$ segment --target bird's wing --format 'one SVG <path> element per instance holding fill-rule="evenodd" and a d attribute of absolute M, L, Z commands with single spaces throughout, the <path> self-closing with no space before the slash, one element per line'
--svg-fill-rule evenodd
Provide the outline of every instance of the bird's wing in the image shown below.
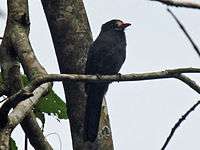
<path fill-rule="evenodd" d="M 100 37 L 102 38 L 98 38 L 91 46 L 89 50 L 88 55 L 86 66 L 86 74 L 117 74 L 120 69 L 125 59 L 125 49 L 126 45 L 120 44 L 115 42 L 114 43 L 112 39 L 108 39 L 107 37 Z"/>

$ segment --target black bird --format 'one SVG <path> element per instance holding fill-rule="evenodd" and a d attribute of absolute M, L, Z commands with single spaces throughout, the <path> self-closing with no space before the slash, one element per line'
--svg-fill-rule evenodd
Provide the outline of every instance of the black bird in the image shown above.
<path fill-rule="evenodd" d="M 125 60 L 126 54 L 126 39 L 124 29 L 132 24 L 128 23 L 125 23 L 120 20 L 115 19 L 108 22 L 102 25 L 100 34 L 90 47 L 87 58 L 86 67 L 86 71 L 85 69 L 86 74 L 95 75 L 113 75 L 118 73 L 121 67 Z M 85 116 L 84 129 L 84 140 L 94 142 L 97 136 L 100 118 L 102 101 L 105 94 L 108 88 L 109 84 L 108 82 L 104 83 L 86 83 L 85 86 L 87 97 L 86 112 Z"/>

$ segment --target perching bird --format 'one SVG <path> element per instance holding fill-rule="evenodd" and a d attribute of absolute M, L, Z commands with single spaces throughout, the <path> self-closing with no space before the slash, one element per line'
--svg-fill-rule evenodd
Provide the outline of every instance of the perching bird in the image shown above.
<path fill-rule="evenodd" d="M 100 34 L 90 47 L 87 58 L 86 67 L 86 71 L 85 69 L 86 74 L 95 75 L 113 75 L 118 73 L 121 67 L 125 60 L 126 54 L 126 39 L 124 29 L 132 24 L 128 23 L 125 23 L 120 20 L 112 20 L 102 25 Z M 84 130 L 84 140 L 94 142 L 97 136 L 100 118 L 102 101 L 105 94 L 108 88 L 109 82 L 103 83 L 86 83 L 85 86 L 87 97 L 86 111 L 85 115 Z"/>

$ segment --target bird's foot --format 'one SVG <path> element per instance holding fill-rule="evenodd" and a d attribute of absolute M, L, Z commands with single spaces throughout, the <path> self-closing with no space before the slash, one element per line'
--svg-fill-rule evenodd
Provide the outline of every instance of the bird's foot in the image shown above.
<path fill-rule="evenodd" d="M 102 79 L 100 74 L 96 74 L 97 79 L 101 80 Z"/>
<path fill-rule="evenodd" d="M 122 77 L 122 74 L 121 73 L 117 73 L 118 79 L 118 81 L 119 83 Z"/>

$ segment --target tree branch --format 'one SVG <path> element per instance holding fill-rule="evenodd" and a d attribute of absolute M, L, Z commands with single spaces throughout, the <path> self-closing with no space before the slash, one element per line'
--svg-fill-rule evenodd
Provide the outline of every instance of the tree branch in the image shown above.
<path fill-rule="evenodd" d="M 183 25 L 178 19 L 173 12 L 169 9 L 166 10 L 172 15 L 172 16 L 178 24 L 180 28 L 186 36 L 192 45 L 194 49 L 200 58 L 200 51 L 198 47 L 193 40 Z"/>
<path fill-rule="evenodd" d="M 19 73 L 19 64 L 16 59 L 14 55 L 10 55 L 10 46 L 8 41 L 8 37 L 6 37 L 1 43 L 0 48 L 0 52 L 1 70 L 1 74 L 3 79 L 3 83 L 6 87 L 6 96 L 9 96 L 15 93 L 20 89 L 18 88 L 15 87 L 20 87 L 21 89 L 21 83 L 18 77 Z M 9 149 L 9 143 L 10 135 L 12 131 L 7 125 L 6 127 L 2 128 L 1 127 L 0 136 L 0 149 Z M 9 113 L 9 110 L 5 109 L 4 113 L 3 111 L 2 113 L 0 108 L 0 123 L 3 124 L 3 122 L 6 122 L 8 118 L 7 113 Z M 8 27 L 5 31 L 4 35 L 8 34 Z M 1 109 L 3 107 L 2 105 Z"/>
<path fill-rule="evenodd" d="M 176 69 L 170 69 L 163 71 L 152 72 L 146 73 L 134 73 L 123 75 L 119 74 L 115 75 L 90 75 L 72 74 L 50 74 L 41 76 L 38 78 L 32 81 L 32 83 L 33 87 L 37 87 L 39 85 L 47 82 L 56 81 L 70 80 L 74 81 L 91 82 L 110 82 L 131 81 L 150 80 L 156 79 L 171 78 L 178 78 L 179 75 L 183 73 L 200 73 L 200 68 L 180 68 Z"/>
<path fill-rule="evenodd" d="M 149 0 L 152 1 L 156 1 L 170 6 L 181 7 L 189 8 L 200 9 L 200 3 L 198 2 L 197 2 L 190 0 Z"/>
<path fill-rule="evenodd" d="M 37 59 L 35 55 L 31 45 L 30 42 L 29 38 L 26 32 L 19 26 L 15 26 L 15 28 L 13 28 L 11 37 L 11 41 L 15 50 L 16 51 L 21 64 L 22 64 L 23 68 L 25 73 L 29 79 L 29 80 L 33 80 L 33 79 L 38 77 L 39 76 L 45 74 L 47 74 L 46 70 L 44 69 Z"/>
<path fill-rule="evenodd" d="M 116 81 L 114 82 L 127 81 L 132 81 L 151 80 L 157 79 L 172 78 L 176 78 L 180 80 L 186 84 L 198 93 L 200 94 L 200 87 L 192 80 L 190 78 L 183 75 L 181 74 L 184 73 L 200 73 L 200 69 L 198 68 L 177 68 L 179 69 L 174 69 L 162 71 L 155 72 L 143 73 L 138 74 L 134 73 L 125 75 L 101 75 L 103 76 L 95 75 L 87 75 L 67 74 L 52 74 L 46 75 L 37 79 L 32 82 L 32 84 L 36 86 L 46 82 L 59 81 L 67 80 L 80 81 L 87 82 L 85 81 L 94 82 L 111 82 Z"/>
<path fill-rule="evenodd" d="M 28 111 L 30 111 L 33 106 L 33 105 L 37 103 L 39 97 L 41 97 L 48 88 L 50 83 L 46 83 L 46 82 L 59 81 L 68 80 L 72 81 L 91 82 L 110 82 L 117 81 L 115 82 L 126 81 L 135 81 L 148 80 L 159 79 L 172 78 L 176 78 L 180 80 L 185 83 L 193 89 L 200 94 L 200 88 L 194 81 L 187 77 L 181 74 L 184 73 L 200 73 L 200 69 L 198 68 L 180 68 L 178 69 L 174 69 L 156 72 L 144 73 L 137 74 L 135 73 L 124 75 L 101 75 L 103 76 L 95 75 L 88 75 L 66 74 L 54 74 L 44 75 L 39 77 L 34 80 L 28 85 L 18 92 L 7 99 L 11 103 L 17 99 L 23 100 L 25 101 L 20 102 L 17 106 L 9 116 L 12 118 L 10 115 L 13 114 L 12 116 L 16 116 L 13 122 L 11 123 L 15 126 L 18 124 L 27 112 Z M 32 93 L 32 91 L 34 96 L 26 100 L 23 99 L 27 98 L 27 94 L 24 95 L 25 92 Z M 14 113 L 14 112 L 18 112 L 19 113 Z"/>
<path fill-rule="evenodd" d="M 25 117 L 22 123 L 21 124 L 24 131 L 26 135 L 26 137 L 28 137 L 31 144 L 36 150 L 52 150 L 51 146 L 50 145 L 46 140 L 46 138 L 43 134 L 42 130 L 38 130 L 39 127 L 40 129 L 40 127 L 37 122 L 34 114 L 31 110 L 30 113 L 27 115 Z M 12 119 L 11 117 L 10 119 Z"/>
<path fill-rule="evenodd" d="M 185 83 L 194 90 L 198 93 L 200 94 L 200 91 L 199 86 L 196 82 L 192 80 L 188 77 L 184 75 L 180 74 L 182 75 L 178 75 L 176 78 L 180 80 Z"/>
<path fill-rule="evenodd" d="M 199 93 L 200 93 L 200 87 L 192 80 L 184 75 L 181 74 L 184 73 L 200 73 L 200 68 L 180 68 L 176 69 L 171 69 L 163 71 L 152 72 L 146 73 L 134 73 L 123 75 L 120 74 L 116 75 L 88 75 L 68 74 L 49 74 L 41 76 L 32 81 L 31 83 L 19 91 L 15 94 L 8 98 L 7 98 L 6 102 L 13 103 L 13 101 L 20 99 L 21 101 L 27 98 L 32 96 L 32 94 L 28 94 L 33 92 L 39 86 L 43 84 L 48 82 L 59 81 L 65 81 L 70 80 L 70 81 L 91 82 L 110 82 L 131 81 L 137 81 L 161 79 L 172 78 L 176 78 L 180 80 L 189 86 L 194 90 Z"/>
<path fill-rule="evenodd" d="M 29 29 L 29 23 L 28 0 L 8 0 L 7 4 L 8 4 L 8 17 L 6 28 L 1 45 L 2 45 L 0 53 L 1 61 L 1 65 L 5 69 L 1 72 L 4 72 L 5 84 L 9 86 L 9 95 L 15 93 L 22 88 L 22 85 L 15 85 L 20 81 L 16 74 L 20 76 L 19 67 L 18 68 L 15 67 L 17 63 L 19 66 L 18 60 L 23 61 L 21 66 L 25 67 L 25 73 L 31 73 L 26 75 L 30 78 L 40 74 L 40 68 L 37 70 L 38 64 L 37 60 L 34 56 L 34 52 L 29 52 L 33 49 L 27 49 L 28 45 L 30 48 L 30 44 L 28 39 Z M 24 121 L 21 120 L 25 117 L 19 118 L 22 122 L 22 126 L 32 145 L 36 149 L 50 150 L 52 149 L 43 134 L 35 119 L 35 117 L 30 109 L 25 115 L 27 115 Z M 8 142 L 6 144 L 4 133 L 5 132 L 9 142 L 10 134 L 13 128 L 9 127 L 9 121 L 6 126 L 1 130 L 0 137 L 0 145 L 2 144 L 6 145 L 3 148 L 8 147 Z M 2 111 L 6 113 L 4 116 L 7 117 L 7 112 L 9 112 L 11 106 L 16 106 L 17 101 L 12 101 L 10 106 L 7 102 L 4 103 L 3 108 L 9 111 Z M 47 83 L 45 87 L 47 89 L 38 88 L 41 90 L 34 96 L 39 96 L 45 94 L 48 89 L 52 85 Z M 21 95 L 23 99 L 32 95 L 32 93 L 27 93 L 25 90 L 23 95 Z M 21 52 L 25 53 L 18 59 L 16 54 L 20 54 Z M 23 64 L 24 61 L 26 63 L 27 60 L 31 61 L 27 64 L 29 67 Z M 13 40 L 12 38 L 14 34 L 18 37 Z M 21 114 L 18 109 L 15 113 Z M 20 101 L 20 95 L 18 95 L 18 101 Z M 12 117 L 7 120 L 13 119 L 17 119 Z M 28 55 L 26 59 L 22 57 Z M 11 68 L 16 68 L 15 71 Z M 0 111 L 4 110 L 1 107 Z M 24 108 L 21 108 L 22 113 Z M 19 41 L 18 35 L 21 39 Z M 24 42 L 25 46 L 21 43 Z M 20 50 L 16 49 L 20 47 Z M 7 105 L 9 107 L 6 107 L 6 103 Z M 27 70 L 30 69 L 31 71 Z M 2 117 L 2 112 L 1 115 Z"/>
<path fill-rule="evenodd" d="M 178 127 L 180 127 L 180 125 L 192 111 L 194 111 L 196 107 L 200 104 L 200 101 L 199 101 L 193 105 L 182 117 L 177 121 L 179 122 L 176 122 L 176 123 L 172 129 L 163 146 L 161 149 L 161 150 L 165 150 L 166 147 L 174 134 Z"/>
<path fill-rule="evenodd" d="M 34 96 L 24 100 L 25 101 L 21 101 L 13 110 L 9 115 L 8 118 L 9 121 L 8 124 L 9 127 L 13 128 L 19 124 L 23 119 L 27 113 L 28 112 L 30 112 L 35 104 L 38 102 L 40 97 L 41 97 L 48 92 L 49 88 L 50 86 L 51 88 L 51 83 L 45 83 L 34 90 L 33 94 Z M 20 91 L 15 94 L 8 99 L 9 100 L 13 101 L 21 92 L 23 93 L 21 89 Z M 31 92 L 33 89 L 33 87 L 26 86 L 24 89 L 29 89 Z"/>

